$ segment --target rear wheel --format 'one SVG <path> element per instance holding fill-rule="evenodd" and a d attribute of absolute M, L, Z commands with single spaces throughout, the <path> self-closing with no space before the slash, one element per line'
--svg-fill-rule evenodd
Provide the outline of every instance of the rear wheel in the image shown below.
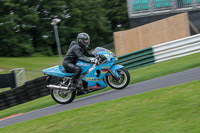
<path fill-rule="evenodd" d="M 51 95 L 55 102 L 62 104 L 66 104 L 71 103 L 74 99 L 76 95 L 76 91 L 69 90 L 55 89 L 51 89 L 50 91 Z"/>
<path fill-rule="evenodd" d="M 74 100 L 76 95 L 76 91 L 74 90 L 72 90 L 68 89 L 70 90 L 58 89 L 50 89 L 50 93 L 54 101 L 60 104 L 66 104 L 70 103 Z M 60 86 L 60 85 L 59 81 L 58 83 L 55 83 L 55 84 Z"/>
<path fill-rule="evenodd" d="M 106 80 L 109 86 L 115 89 L 122 89 L 126 87 L 129 83 L 130 81 L 130 75 L 126 68 L 120 68 L 122 69 L 118 69 L 117 71 L 119 75 L 119 79 L 117 79 L 110 74 L 110 75 L 106 77 Z"/>

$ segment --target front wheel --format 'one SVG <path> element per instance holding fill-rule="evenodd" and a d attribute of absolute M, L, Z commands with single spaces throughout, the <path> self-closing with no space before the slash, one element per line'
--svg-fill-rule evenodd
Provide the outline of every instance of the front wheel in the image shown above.
<path fill-rule="evenodd" d="M 129 84 L 130 80 L 130 75 L 126 68 L 120 68 L 122 69 L 118 69 L 117 71 L 119 75 L 119 79 L 117 79 L 111 75 L 106 76 L 106 80 L 109 86 L 115 89 L 122 89 L 124 88 Z"/>

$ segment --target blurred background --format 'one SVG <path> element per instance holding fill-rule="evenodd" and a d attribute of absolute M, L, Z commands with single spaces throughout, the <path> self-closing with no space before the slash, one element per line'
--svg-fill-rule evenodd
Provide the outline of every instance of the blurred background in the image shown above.
<path fill-rule="evenodd" d="M 129 25 L 127 9 L 127 4 L 125 0 L 114 0 L 110 1 L 106 0 L 56 0 L 36 0 L 32 1 L 24 0 L 0 0 L 0 15 L 1 13 L 0 22 L 0 56 L 8 57 L 31 56 L 36 56 L 40 55 L 51 56 L 57 54 L 57 50 L 53 26 L 51 25 L 51 21 L 56 18 L 62 19 L 58 26 L 59 35 L 61 44 L 62 54 L 65 54 L 71 41 L 75 40 L 78 33 L 83 32 L 88 33 L 91 37 L 91 43 L 90 48 L 94 48 L 97 46 L 102 46 L 113 42 L 112 32 L 122 30 L 128 29 Z"/>

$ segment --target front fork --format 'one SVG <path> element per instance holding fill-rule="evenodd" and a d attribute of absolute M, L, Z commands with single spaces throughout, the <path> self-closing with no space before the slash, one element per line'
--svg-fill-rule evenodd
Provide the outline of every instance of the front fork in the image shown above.
<path fill-rule="evenodd" d="M 113 72 L 108 68 L 107 70 L 111 73 L 112 76 L 113 76 L 116 80 L 119 80 L 119 75 L 118 75 L 117 70 L 114 70 L 114 72 Z M 115 71 L 116 71 L 116 72 Z M 115 73 L 114 73 L 115 72 Z M 117 77 L 118 76 L 118 77 Z"/>
<path fill-rule="evenodd" d="M 119 65 L 113 65 L 110 70 L 110 68 L 107 69 L 115 79 L 119 80 L 120 78 L 119 79 L 119 75 L 117 71 L 117 70 L 123 68 L 125 66 Z"/>

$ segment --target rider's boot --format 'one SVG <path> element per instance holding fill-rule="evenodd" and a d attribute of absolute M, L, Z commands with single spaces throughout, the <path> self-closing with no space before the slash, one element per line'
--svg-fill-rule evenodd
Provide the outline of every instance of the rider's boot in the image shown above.
<path fill-rule="evenodd" d="M 79 89 L 83 88 L 82 87 L 82 79 L 80 78 L 78 79 L 76 79 L 76 87 Z"/>
<path fill-rule="evenodd" d="M 78 88 L 76 89 L 81 89 L 82 87 L 82 79 L 80 78 L 76 79 L 72 78 L 73 79 L 69 79 L 70 86 L 73 87 Z"/>
<path fill-rule="evenodd" d="M 74 87 L 75 83 L 75 79 L 71 78 L 73 79 L 69 79 L 69 83 L 71 87 Z"/>

